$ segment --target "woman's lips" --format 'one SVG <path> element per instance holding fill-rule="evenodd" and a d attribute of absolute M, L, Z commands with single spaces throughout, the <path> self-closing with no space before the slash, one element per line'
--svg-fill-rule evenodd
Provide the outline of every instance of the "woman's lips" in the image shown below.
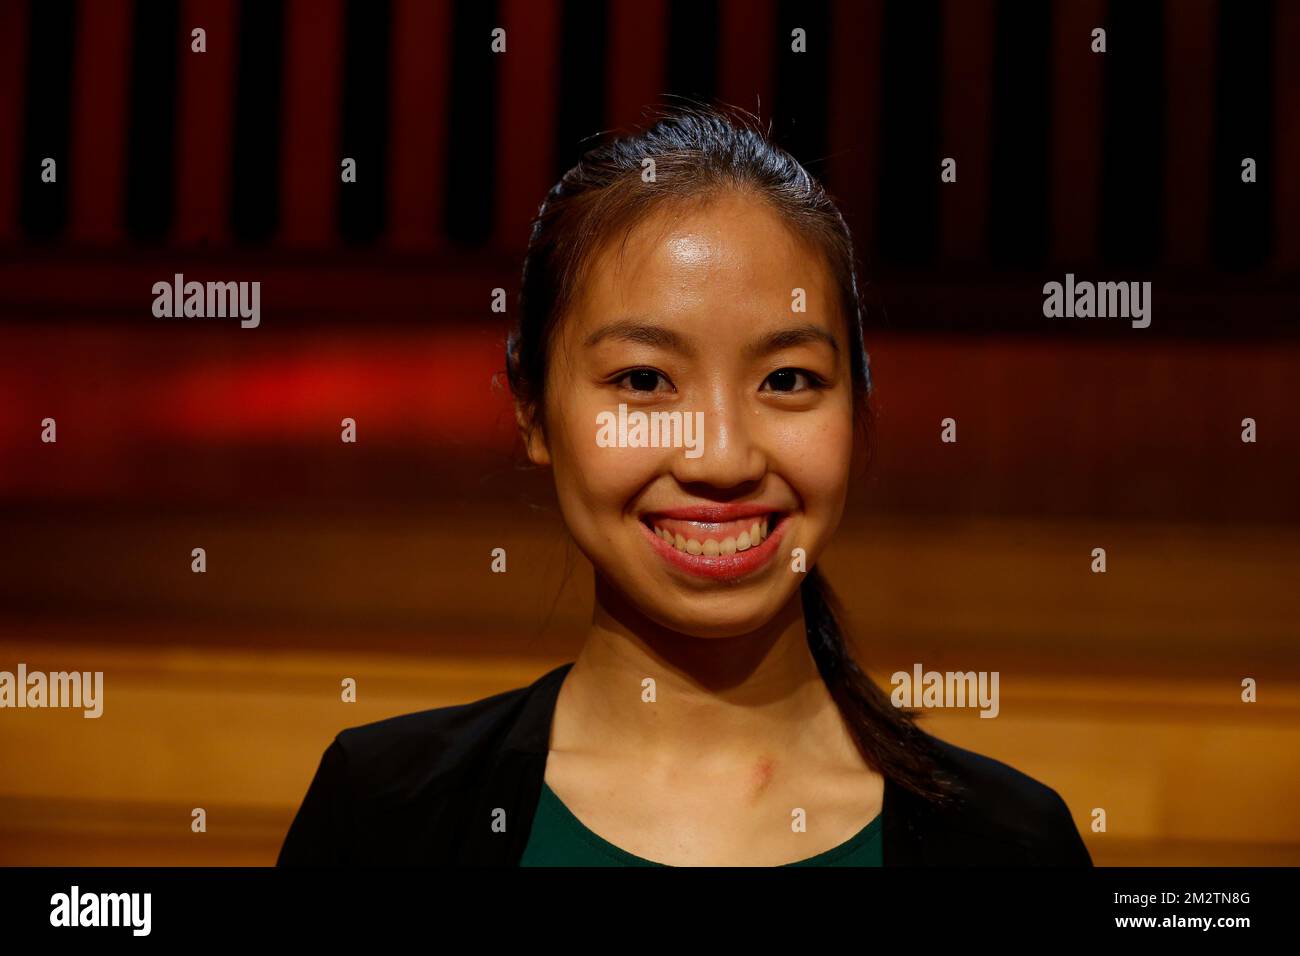
<path fill-rule="evenodd" d="M 675 517 L 650 516 L 639 523 L 652 547 L 672 565 L 699 576 L 717 579 L 740 577 L 765 566 L 776 553 L 785 528 L 786 517 L 784 513 L 772 512 L 722 520 L 701 521 Z"/>

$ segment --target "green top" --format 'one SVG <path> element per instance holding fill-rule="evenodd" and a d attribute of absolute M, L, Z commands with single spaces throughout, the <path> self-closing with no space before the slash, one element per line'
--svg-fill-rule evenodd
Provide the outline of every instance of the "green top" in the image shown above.
<path fill-rule="evenodd" d="M 666 865 L 636 856 L 607 841 L 586 827 L 544 782 L 526 848 L 519 865 L 533 867 L 662 866 Z M 881 816 L 877 816 L 859 832 L 844 843 L 809 858 L 784 865 L 793 866 L 882 866 Z"/>

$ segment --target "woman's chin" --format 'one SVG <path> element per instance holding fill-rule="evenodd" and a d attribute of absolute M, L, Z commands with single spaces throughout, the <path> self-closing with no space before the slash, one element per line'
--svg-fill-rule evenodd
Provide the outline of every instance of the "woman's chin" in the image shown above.
<path fill-rule="evenodd" d="M 703 601 L 698 602 L 701 606 L 693 614 L 690 609 L 695 602 L 687 601 L 681 602 L 670 608 L 645 608 L 661 625 L 686 636 L 704 639 L 725 639 L 751 634 L 771 626 L 774 618 L 778 616 L 779 607 L 773 608 L 765 600 L 761 606 L 718 608 L 718 600 L 715 596 L 710 607 Z"/>

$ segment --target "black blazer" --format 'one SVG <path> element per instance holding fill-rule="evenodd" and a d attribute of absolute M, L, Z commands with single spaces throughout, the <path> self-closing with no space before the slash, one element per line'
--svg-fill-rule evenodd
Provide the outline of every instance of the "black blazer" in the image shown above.
<path fill-rule="evenodd" d="M 281 849 L 277 865 L 517 865 L 526 846 L 543 781 L 551 722 L 560 686 L 572 662 L 549 671 L 532 684 L 473 702 L 395 717 L 340 732 L 326 750 Z M 940 812 L 886 779 L 882 812 L 883 865 L 1093 865 L 1065 803 L 1054 790 L 1005 764 L 933 738 L 946 769 L 964 786 L 961 804 Z"/>

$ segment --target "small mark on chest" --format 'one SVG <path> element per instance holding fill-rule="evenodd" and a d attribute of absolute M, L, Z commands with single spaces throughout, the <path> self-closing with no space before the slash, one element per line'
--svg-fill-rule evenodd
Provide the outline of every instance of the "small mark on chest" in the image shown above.
<path fill-rule="evenodd" d="M 768 756 L 763 756 L 758 761 L 753 772 L 754 798 L 760 797 L 775 775 L 776 761 Z"/>

